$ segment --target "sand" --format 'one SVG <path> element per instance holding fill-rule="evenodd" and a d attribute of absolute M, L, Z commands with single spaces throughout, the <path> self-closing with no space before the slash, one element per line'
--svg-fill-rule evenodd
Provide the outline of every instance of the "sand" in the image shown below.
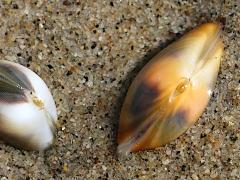
<path fill-rule="evenodd" d="M 58 110 L 60 126 L 56 134 L 56 142 L 52 148 L 44 152 L 35 152 L 20 150 L 0 142 L 0 176 L 4 179 L 112 179 L 164 179 L 194 179 L 240 179 L 240 53 L 240 6 L 239 1 L 209 1 L 205 0 L 189 1 L 118 0 L 112 1 L 103 0 L 73 1 L 68 0 L 50 1 L 20 1 L 2 0 L 0 4 L 0 59 L 17 62 L 28 67 L 42 77 L 52 91 Z M 126 157 L 120 157 L 116 155 L 117 144 L 116 139 L 120 109 L 128 88 L 133 79 L 143 66 L 158 52 L 186 32 L 203 23 L 212 21 L 223 23 L 223 39 L 225 48 L 220 71 L 212 97 L 206 109 L 194 126 L 181 136 L 167 145 L 154 150 L 130 154 Z"/>

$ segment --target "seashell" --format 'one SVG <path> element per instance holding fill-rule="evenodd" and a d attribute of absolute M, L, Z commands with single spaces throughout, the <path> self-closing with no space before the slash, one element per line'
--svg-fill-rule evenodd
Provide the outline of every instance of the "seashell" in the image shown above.
<path fill-rule="evenodd" d="M 55 127 L 57 120 L 57 113 L 55 104 L 52 96 L 47 86 L 39 76 L 24 66 L 14 63 L 6 61 L 0 61 L 0 131 L 0 139 L 7 143 L 19 148 L 30 150 L 43 150 L 49 147 L 53 143 Z"/>
<path fill-rule="evenodd" d="M 166 144 L 178 137 L 194 124 L 203 112 L 209 100 L 219 69 L 221 56 L 223 52 L 223 44 L 220 38 L 221 30 L 221 26 L 214 23 L 208 23 L 202 25 L 191 31 L 175 42 L 170 45 L 162 51 L 147 64 L 139 73 L 131 85 L 128 91 L 121 111 L 118 136 L 118 153 L 126 153 L 155 148 Z"/>

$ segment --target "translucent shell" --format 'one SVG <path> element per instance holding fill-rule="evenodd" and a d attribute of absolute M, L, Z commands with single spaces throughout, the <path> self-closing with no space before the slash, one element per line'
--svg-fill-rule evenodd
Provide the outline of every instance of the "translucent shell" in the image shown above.
<path fill-rule="evenodd" d="M 167 47 L 149 62 L 140 72 L 130 86 L 121 111 L 118 136 L 118 152 L 125 153 L 155 148 L 170 142 L 178 137 L 196 122 L 206 107 L 210 97 L 219 69 L 221 56 L 223 52 L 223 44 L 220 38 L 221 30 L 220 25 L 213 23 L 208 23 L 202 25 L 191 31 L 178 40 Z"/>
<path fill-rule="evenodd" d="M 49 147 L 53 143 L 54 137 L 55 125 L 57 121 L 57 113 L 55 104 L 52 96 L 49 90 L 46 85 L 40 77 L 30 70 L 18 64 L 6 61 L 0 61 L 0 139 L 7 143 L 19 148 L 30 150 L 43 150 Z"/>

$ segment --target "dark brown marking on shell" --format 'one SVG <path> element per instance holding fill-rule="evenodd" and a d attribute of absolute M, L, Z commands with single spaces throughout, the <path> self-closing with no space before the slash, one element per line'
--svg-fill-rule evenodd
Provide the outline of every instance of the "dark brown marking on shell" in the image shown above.
<path fill-rule="evenodd" d="M 5 143 L 13 146 L 20 149 L 30 150 L 34 150 L 35 149 L 35 145 L 33 144 L 31 144 L 31 137 L 19 137 L 15 134 L 9 134 L 5 132 L 0 132 L 0 137 Z"/>
<path fill-rule="evenodd" d="M 35 91 L 34 90 L 29 80 L 26 75 L 19 70 L 19 69 L 14 66 L 6 64 L 2 64 L 0 67 L 0 71 L 2 71 L 2 68 L 4 68 L 6 73 L 8 73 L 11 77 L 12 75 L 12 78 L 16 80 L 16 82 L 23 88 L 31 91 Z"/>
<path fill-rule="evenodd" d="M 119 145 L 123 147 L 120 148 L 126 148 L 130 150 L 131 151 L 137 151 L 134 149 L 138 149 L 139 151 L 139 141 L 141 141 L 141 139 L 146 133 L 151 126 L 154 121 L 152 120 L 150 121 L 145 123 L 143 127 L 140 127 L 142 128 L 135 132 L 134 132 L 133 136 L 129 136 L 125 138 L 124 137 L 123 144 Z"/>
<path fill-rule="evenodd" d="M 142 138 L 153 123 L 155 121 L 152 120 L 148 122 L 141 128 L 143 129 L 141 129 L 137 132 L 135 133 L 137 133 L 135 137 L 135 142 L 139 142 L 137 141 Z"/>
<path fill-rule="evenodd" d="M 34 150 L 37 149 L 37 144 L 33 143 L 31 139 L 31 137 L 33 136 L 29 135 L 25 137 L 21 137 L 13 132 L 9 132 L 7 123 L 7 119 L 0 115 L 0 139 L 4 141 L 5 143 L 13 146 L 20 149 L 30 150 Z"/>
<path fill-rule="evenodd" d="M 27 102 L 27 98 L 25 94 L 23 92 L 18 94 L 4 92 L 0 92 L 0 102 L 11 103 L 20 103 Z"/>
<path fill-rule="evenodd" d="M 170 130 L 172 131 L 181 129 L 188 123 L 186 122 L 187 120 L 188 111 L 186 110 L 180 110 L 178 111 L 168 120 L 166 126 L 165 124 L 166 129 L 165 129 L 166 131 Z"/>
<path fill-rule="evenodd" d="M 142 113 L 146 112 L 153 103 L 156 98 L 159 97 L 160 93 L 157 87 L 151 86 L 146 83 L 147 82 L 142 82 L 138 87 L 134 94 L 132 101 L 132 103 L 130 106 L 132 114 L 136 116 L 137 117 L 139 117 Z"/>
<path fill-rule="evenodd" d="M 0 101 L 10 103 L 16 103 L 26 102 L 27 100 L 25 93 L 26 90 L 34 92 L 34 90 L 30 82 L 24 73 L 22 73 L 19 69 L 14 66 L 13 66 L 10 64 L 6 64 L 2 63 L 4 64 L 0 64 Z"/>

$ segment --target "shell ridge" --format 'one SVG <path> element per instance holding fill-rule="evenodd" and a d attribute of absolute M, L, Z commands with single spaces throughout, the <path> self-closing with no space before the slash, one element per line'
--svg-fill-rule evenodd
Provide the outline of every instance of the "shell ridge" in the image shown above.
<path fill-rule="evenodd" d="M 53 134 L 55 135 L 56 128 L 57 124 L 54 120 L 50 113 L 44 108 L 44 111 L 47 117 L 47 123 L 48 123 Z"/>
<path fill-rule="evenodd" d="M 219 41 L 221 33 L 221 29 L 220 26 L 214 37 L 209 39 L 205 44 L 207 44 L 207 47 L 203 49 L 198 63 L 199 63 L 192 74 L 193 74 L 199 70 L 199 69 L 203 68 L 206 63 L 207 63 L 209 55 L 211 55 L 211 53 L 215 51 L 218 47 L 217 48 L 217 43 L 219 43 Z"/>
<path fill-rule="evenodd" d="M 189 47 L 189 42 L 190 42 L 194 41 L 195 37 L 182 38 L 182 37 L 177 40 L 178 41 L 171 43 L 173 44 L 170 44 L 166 47 L 160 52 L 157 55 L 154 59 L 156 58 L 157 59 L 164 57 L 162 56 L 167 56 L 173 53 L 179 52 L 180 51 L 188 47 Z"/>

